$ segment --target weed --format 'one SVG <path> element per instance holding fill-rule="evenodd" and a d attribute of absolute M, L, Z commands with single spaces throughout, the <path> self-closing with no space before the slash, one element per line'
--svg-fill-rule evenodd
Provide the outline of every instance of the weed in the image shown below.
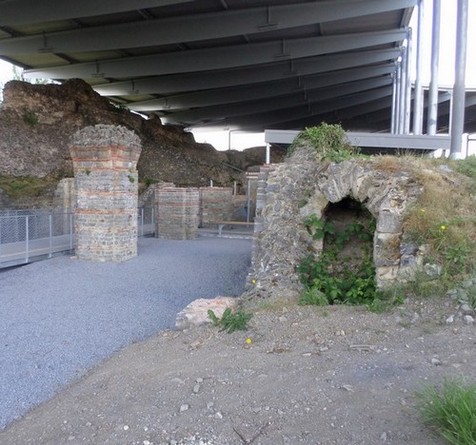
<path fill-rule="evenodd" d="M 215 326 L 221 327 L 221 330 L 231 333 L 237 330 L 247 330 L 248 326 L 247 327 L 248 323 L 252 317 L 252 314 L 246 313 L 242 311 L 237 311 L 233 314 L 231 308 L 226 308 L 221 318 L 217 317 L 213 311 L 214 310 L 208 310 L 208 316 L 212 321 Z"/>
<path fill-rule="evenodd" d="M 476 441 L 476 385 L 464 385 L 461 381 L 455 380 L 446 380 L 443 384 L 440 390 L 433 387 L 428 387 L 417 394 L 418 404 L 418 408 L 425 423 L 432 428 L 452 445 L 474 445 Z"/>
<path fill-rule="evenodd" d="M 22 115 L 22 118 L 25 123 L 30 126 L 35 126 L 37 123 L 38 125 L 38 118 L 35 112 L 31 110 L 25 110 Z"/>
<path fill-rule="evenodd" d="M 325 294 L 316 287 L 312 287 L 303 293 L 302 293 L 299 300 L 298 305 L 308 305 L 325 306 L 329 304 L 329 301 Z"/>
<path fill-rule="evenodd" d="M 299 145 L 304 144 L 310 144 L 315 151 L 317 156 L 321 160 L 329 160 L 333 162 L 341 162 L 357 155 L 359 150 L 348 142 L 344 129 L 339 125 L 327 124 L 323 122 L 319 126 L 307 128 L 298 135 L 295 142 L 291 148 L 290 153 Z"/>
<path fill-rule="evenodd" d="M 135 181 L 135 177 L 132 175 L 128 175 L 128 178 L 130 183 L 134 183 Z"/>
<path fill-rule="evenodd" d="M 305 290 L 300 297 L 299 304 L 325 305 L 330 304 L 371 304 L 378 294 L 375 281 L 375 269 L 372 262 L 369 248 L 366 244 L 371 243 L 375 227 L 372 222 L 365 225 L 360 222 L 354 221 L 337 231 L 333 224 L 317 217 L 314 213 L 304 221 L 305 226 L 314 239 L 326 239 L 326 251 L 321 252 L 318 258 L 313 255 L 306 256 L 297 268 L 301 281 L 305 285 Z M 360 257 L 356 258 L 342 257 L 342 252 L 348 242 L 357 240 L 361 242 Z"/>

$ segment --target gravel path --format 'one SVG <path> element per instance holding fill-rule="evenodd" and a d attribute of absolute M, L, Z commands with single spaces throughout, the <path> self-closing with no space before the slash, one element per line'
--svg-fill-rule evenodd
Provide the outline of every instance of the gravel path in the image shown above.
<path fill-rule="evenodd" d="M 213 298 L 219 295 L 240 295 L 243 291 L 251 253 L 251 240 L 202 238 L 192 241 L 170 241 L 148 238 L 139 240 L 139 256 L 122 264 L 93 263 L 62 257 L 0 272 L 0 399 L 0 429 L 32 407 L 51 397 L 60 389 L 124 346 L 146 338 L 163 329 L 173 327 L 176 313 L 196 298 Z"/>

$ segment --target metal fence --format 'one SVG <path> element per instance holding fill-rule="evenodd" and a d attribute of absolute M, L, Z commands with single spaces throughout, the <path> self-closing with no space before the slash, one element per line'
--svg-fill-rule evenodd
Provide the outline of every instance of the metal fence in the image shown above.
<path fill-rule="evenodd" d="M 74 250 L 74 229 L 72 212 L 50 212 L 43 210 L 5 210 L 0 212 L 0 268 L 26 263 L 44 257 L 50 258 L 55 254 L 63 252 L 69 252 Z M 153 207 L 138 208 L 138 236 L 152 236 L 155 232 L 155 213 Z"/>

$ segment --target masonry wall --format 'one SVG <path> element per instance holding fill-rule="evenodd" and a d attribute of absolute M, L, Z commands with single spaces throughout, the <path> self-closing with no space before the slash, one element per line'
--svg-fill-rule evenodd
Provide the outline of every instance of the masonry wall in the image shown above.
<path fill-rule="evenodd" d="M 228 221 L 232 220 L 233 214 L 233 189 L 230 187 L 206 187 L 199 189 L 200 193 L 200 227 L 211 227 L 213 222 L 222 221 Z"/>
<path fill-rule="evenodd" d="M 157 218 L 156 237 L 164 239 L 168 239 L 187 240 L 196 238 L 199 221 L 199 188 L 182 188 L 171 186 L 166 186 L 157 188 Z"/>
<path fill-rule="evenodd" d="M 391 173 L 378 171 L 371 161 L 345 161 L 340 163 L 318 162 L 311 149 L 300 147 L 282 164 L 262 167 L 258 179 L 257 206 L 252 264 L 247 291 L 249 298 L 284 298 L 297 297 L 302 290 L 297 269 L 302 260 L 310 254 L 319 255 L 322 250 L 322 240 L 315 241 L 305 227 L 304 220 L 313 213 L 319 218 L 323 217 L 329 203 L 337 203 L 347 197 L 351 198 L 363 204 L 375 218 L 377 225 L 374 237 L 373 259 L 376 270 L 376 282 L 379 287 L 385 287 L 399 279 L 410 276 L 420 260 L 418 248 L 407 256 L 407 247 L 403 242 L 403 218 L 407 209 L 417 198 L 422 190 L 415 179 L 402 172 Z"/>
<path fill-rule="evenodd" d="M 75 177 L 76 201 L 74 212 L 74 221 L 76 245 L 76 254 L 78 258 L 86 260 L 119 262 L 127 260 L 137 255 L 137 216 L 138 194 L 138 175 L 136 167 L 141 150 L 140 140 L 134 133 L 122 127 L 107 125 L 97 125 L 93 127 L 87 127 L 77 132 L 72 139 L 71 152 Z"/>

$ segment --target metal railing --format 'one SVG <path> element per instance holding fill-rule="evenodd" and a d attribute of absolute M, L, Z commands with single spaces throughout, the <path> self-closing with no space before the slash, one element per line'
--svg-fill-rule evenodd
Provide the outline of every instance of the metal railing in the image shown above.
<path fill-rule="evenodd" d="M 5 210 L 0 212 L 0 268 L 27 263 L 35 259 L 50 258 L 55 254 L 74 251 L 74 234 L 73 213 L 69 211 L 63 212 L 50 212 L 43 210 Z M 155 232 L 155 213 L 153 207 L 143 207 L 138 209 L 138 236 L 152 236 Z"/>
<path fill-rule="evenodd" d="M 73 216 L 71 212 L 59 213 L 50 213 L 40 210 L 29 210 L 13 211 L 0 211 L 0 266 L 5 267 L 30 262 L 32 258 L 43 257 L 51 258 L 53 254 L 73 250 L 74 243 L 73 224 Z"/>

